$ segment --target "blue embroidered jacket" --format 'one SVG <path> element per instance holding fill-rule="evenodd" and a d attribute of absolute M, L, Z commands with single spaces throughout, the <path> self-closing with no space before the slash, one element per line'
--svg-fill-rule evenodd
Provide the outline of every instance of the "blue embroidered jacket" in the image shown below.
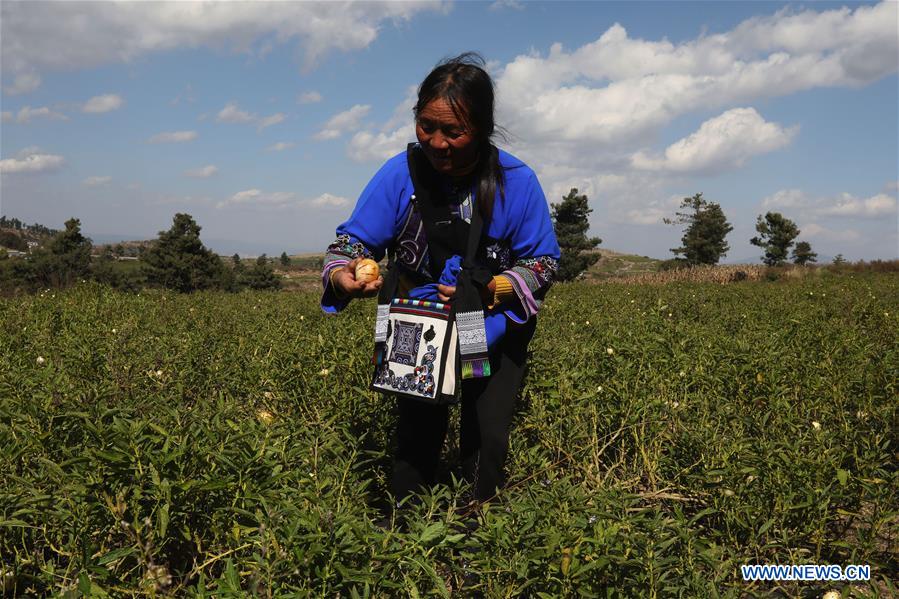
<path fill-rule="evenodd" d="M 499 159 L 504 170 L 505 186 L 503 197 L 497 189 L 492 218 L 486 229 L 485 255 L 478 258 L 495 274 L 508 278 L 518 299 L 488 310 L 487 317 L 503 315 L 521 324 L 536 314 L 556 272 L 560 251 L 553 229 L 545 196 L 533 170 L 512 155 L 500 150 Z M 416 274 L 416 279 L 429 281 L 427 242 L 420 215 L 409 199 L 414 191 L 405 152 L 401 152 L 386 162 L 364 189 L 351 216 L 337 228 L 337 238 L 327 249 L 322 276 L 324 291 L 320 305 L 326 313 L 335 313 L 346 307 L 347 301 L 337 298 L 329 281 L 330 272 L 357 257 L 383 258 L 388 247 L 393 248 L 397 265 Z M 454 207 L 454 216 L 469 221 L 471 216 L 473 189 L 457 189 L 447 180 L 444 190 Z"/>

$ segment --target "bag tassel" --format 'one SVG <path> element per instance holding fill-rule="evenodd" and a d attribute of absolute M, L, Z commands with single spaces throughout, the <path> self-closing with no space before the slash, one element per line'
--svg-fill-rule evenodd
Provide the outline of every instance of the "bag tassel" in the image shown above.
<path fill-rule="evenodd" d="M 491 373 L 488 353 L 484 315 L 483 311 L 475 310 L 475 311 L 456 313 L 456 322 L 461 360 L 461 373 L 463 379 L 489 377 Z"/>
<path fill-rule="evenodd" d="M 463 379 L 489 377 L 491 373 L 489 358 L 463 359 L 461 364 L 462 376 Z"/>

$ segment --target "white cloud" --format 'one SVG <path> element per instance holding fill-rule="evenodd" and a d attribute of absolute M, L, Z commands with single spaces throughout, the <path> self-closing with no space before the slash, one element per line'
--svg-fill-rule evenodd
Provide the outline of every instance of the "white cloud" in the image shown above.
<path fill-rule="evenodd" d="M 179 93 L 170 103 L 170 105 L 179 105 L 183 101 L 191 104 L 196 102 L 196 98 L 193 94 L 193 90 L 192 86 L 189 82 L 185 88 L 183 92 Z"/>
<path fill-rule="evenodd" d="M 323 99 L 322 95 L 318 92 L 313 90 L 313 91 L 304 92 L 300 94 L 297 98 L 297 104 L 308 104 L 321 102 Z"/>
<path fill-rule="evenodd" d="M 292 148 L 296 146 L 296 144 L 292 142 L 279 142 L 274 144 L 267 147 L 266 150 L 269 151 L 273 151 L 278 152 L 286 150 Z"/>
<path fill-rule="evenodd" d="M 524 5 L 521 1 L 517 0 L 496 0 L 489 6 L 489 10 L 494 11 L 499 11 L 506 8 L 511 9 L 520 10 L 524 9 Z"/>
<path fill-rule="evenodd" d="M 330 208 L 334 207 L 341 208 L 348 206 L 351 202 L 346 198 L 328 193 L 324 193 L 312 199 L 303 199 L 294 192 L 265 192 L 259 189 L 254 188 L 236 193 L 229 198 L 217 204 L 217 208 L 239 207 L 243 206 L 268 210 L 283 210 L 308 206 L 319 208 Z"/>
<path fill-rule="evenodd" d="M 277 113 L 270 116 L 262 118 L 259 121 L 258 129 L 261 130 L 270 126 L 283 122 L 285 119 L 285 115 L 282 113 Z"/>
<path fill-rule="evenodd" d="M 669 146 L 662 157 L 651 156 L 641 151 L 633 155 L 632 162 L 634 168 L 652 170 L 665 170 L 681 172 L 716 172 L 740 167 L 752 156 L 776 150 L 789 144 L 799 127 L 786 129 L 775 123 L 766 122 L 753 108 L 735 108 L 704 122 L 697 131 Z"/>
<path fill-rule="evenodd" d="M 335 115 L 324 124 L 322 128 L 314 137 L 317 140 L 327 140 L 336 138 L 349 131 L 358 128 L 362 119 L 366 117 L 370 110 L 371 105 L 360 105 L 356 104 L 351 108 Z"/>
<path fill-rule="evenodd" d="M 416 138 L 413 123 L 413 109 L 417 101 L 417 87 L 413 85 L 407 88 L 403 100 L 397 105 L 389 119 L 377 130 L 363 130 L 354 134 L 347 146 L 347 155 L 353 160 L 359 162 L 367 162 L 372 161 L 383 162 L 404 149 L 409 142 L 413 142 Z"/>
<path fill-rule="evenodd" d="M 112 176 L 92 176 L 83 180 L 83 185 L 93 187 L 105 185 L 112 181 Z"/>
<path fill-rule="evenodd" d="M 255 188 L 235 193 L 229 198 L 217 204 L 218 209 L 233 206 L 245 206 L 271 208 L 288 208 L 297 203 L 297 196 L 295 192 L 264 192 Z"/>
<path fill-rule="evenodd" d="M 895 215 L 897 211 L 897 202 L 895 198 L 882 193 L 865 199 L 855 197 L 847 193 L 843 193 L 836 199 L 818 208 L 818 213 L 825 216 L 840 216 L 858 218 L 877 218 L 889 215 Z"/>
<path fill-rule="evenodd" d="M 498 75 L 497 86 L 502 122 L 532 147 L 568 141 L 569 154 L 577 155 L 587 146 L 633 146 L 651 138 L 659 129 L 680 115 L 823 86 L 856 86 L 897 71 L 896 3 L 886 2 L 877 6 L 819 12 L 807 11 L 794 15 L 782 11 L 765 19 L 750 19 L 731 31 L 674 44 L 666 40 L 656 41 L 631 38 L 621 25 L 611 26 L 599 39 L 569 52 L 555 43 L 546 56 L 534 55 L 518 56 Z M 870 67 L 864 73 L 854 66 L 860 61 L 848 57 L 868 52 Z M 780 31 L 815 31 L 798 41 Z"/>
<path fill-rule="evenodd" d="M 124 100 L 119 95 L 113 94 L 105 94 L 107 95 L 96 96 L 89 99 L 84 105 L 82 109 L 84 113 L 104 113 L 119 109 L 124 104 Z"/>
<path fill-rule="evenodd" d="M 64 164 L 65 160 L 62 156 L 44 153 L 38 148 L 32 147 L 21 150 L 15 158 L 0 160 L 0 173 L 6 174 L 19 173 L 36 173 L 56 170 Z"/>
<path fill-rule="evenodd" d="M 16 75 L 12 86 L 4 86 L 3 92 L 8 95 L 17 95 L 29 93 L 33 91 L 39 87 L 41 83 L 41 77 L 33 72 L 23 72 Z M 3 29 L 1 23 L 0 29 Z"/>
<path fill-rule="evenodd" d="M 365 48 L 375 39 L 384 23 L 407 21 L 422 10 L 441 10 L 442 4 L 429 1 L 330 3 L 324 2 L 124 2 L 120 3 L 60 2 L 48 13 L 46 4 L 26 2 L 3 2 L 0 35 L 3 40 L 2 71 L 20 77 L 43 70 L 75 69 L 108 64 L 128 63 L 148 54 L 187 48 L 203 47 L 261 56 L 275 44 L 295 43 L 301 49 L 305 68 L 312 68 L 329 50 L 348 51 Z M 29 87 L 14 83 L 13 89 Z"/>
<path fill-rule="evenodd" d="M 843 229 L 837 230 L 828 228 L 815 223 L 809 223 L 800 227 L 800 237 L 823 241 L 836 241 L 847 242 L 856 241 L 861 238 L 860 232 L 854 229 Z"/>
<path fill-rule="evenodd" d="M 802 191 L 798 189 L 787 189 L 780 190 L 762 200 L 762 208 L 766 210 L 772 210 L 796 208 L 807 208 L 811 203 L 810 198 Z"/>
<path fill-rule="evenodd" d="M 405 127 L 400 128 L 390 133 L 375 133 L 364 131 L 355 134 L 351 139 L 347 148 L 347 155 L 356 162 L 379 161 L 385 161 L 403 150 L 409 142 L 415 141 L 414 127 L 410 124 Z"/>
<path fill-rule="evenodd" d="M 763 209 L 772 211 L 791 210 L 798 214 L 808 218 L 839 217 L 858 219 L 874 219 L 886 216 L 895 216 L 897 212 L 897 202 L 896 198 L 885 193 L 880 193 L 867 198 L 860 198 L 849 193 L 845 192 L 835 197 L 827 197 L 813 198 L 801 190 L 795 189 L 779 191 L 763 199 L 761 204 Z"/>
<path fill-rule="evenodd" d="M 237 104 L 232 102 L 227 104 L 216 116 L 216 121 L 230 123 L 250 123 L 257 120 L 257 115 L 243 111 L 238 108 Z"/>
<path fill-rule="evenodd" d="M 278 113 L 265 117 L 261 117 L 256 114 L 241 110 L 237 104 L 233 102 L 229 102 L 223 109 L 219 111 L 216 117 L 216 122 L 243 124 L 255 123 L 258 127 L 258 131 L 273 125 L 283 122 L 286 117 L 283 113 Z"/>
<path fill-rule="evenodd" d="M 340 196 L 333 195 L 329 193 L 324 193 L 319 196 L 310 200 L 309 203 L 318 207 L 344 207 L 350 205 L 350 199 Z"/>
<path fill-rule="evenodd" d="M 196 178 L 208 178 L 218 173 L 218 168 L 214 165 L 209 165 L 202 167 L 185 171 L 184 174 L 186 176 Z"/>
<path fill-rule="evenodd" d="M 35 118 L 47 118 L 57 120 L 69 120 L 64 114 L 56 112 L 47 107 L 42 107 L 32 108 L 29 106 L 25 106 L 18 111 L 15 119 L 16 123 L 26 124 Z M 3 112 L 3 119 L 6 121 L 12 121 L 12 112 Z"/>
<path fill-rule="evenodd" d="M 181 143 L 195 140 L 198 136 L 197 131 L 175 131 L 173 132 L 165 132 L 154 135 L 148 140 L 148 143 Z"/>

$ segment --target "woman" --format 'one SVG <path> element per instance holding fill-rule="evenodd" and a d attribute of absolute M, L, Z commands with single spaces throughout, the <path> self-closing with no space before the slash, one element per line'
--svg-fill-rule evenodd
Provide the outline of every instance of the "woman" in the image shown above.
<path fill-rule="evenodd" d="M 465 236 L 475 210 L 479 210 L 484 232 L 477 257 L 481 267 L 490 270 L 478 289 L 483 302 L 489 350 L 489 376 L 462 380 L 460 447 L 463 475 L 470 484 L 473 498 L 479 502 L 493 497 L 501 485 L 515 398 L 522 383 L 528 344 L 535 330 L 537 311 L 553 279 L 560 254 L 543 192 L 533 171 L 520 160 L 495 148 L 490 141 L 495 131 L 493 83 L 477 54 L 467 53 L 440 63 L 421 83 L 414 112 L 418 144 L 409 151 L 421 153 L 423 167 L 441 190 L 456 231 Z M 456 301 L 457 286 L 437 283 L 448 260 L 464 254 L 465 239 L 426 239 L 422 218 L 414 199 L 412 181 L 406 151 L 387 161 L 367 185 L 349 219 L 337 228 L 337 239 L 328 247 L 323 270 L 323 311 L 336 314 L 352 299 L 376 296 L 384 279 L 366 283 L 355 280 L 355 265 L 363 258 L 381 259 L 389 249 L 400 272 L 400 294 L 405 296 L 429 284 L 442 302 Z M 398 397 L 397 448 L 390 489 L 397 501 L 433 483 L 447 428 L 448 407 Z"/>

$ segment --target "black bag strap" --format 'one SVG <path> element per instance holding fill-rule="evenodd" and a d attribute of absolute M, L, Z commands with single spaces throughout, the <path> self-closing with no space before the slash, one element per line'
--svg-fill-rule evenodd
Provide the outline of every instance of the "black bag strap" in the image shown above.
<path fill-rule="evenodd" d="M 452 218 L 447 202 L 440 201 L 442 193 L 435 183 L 435 177 L 417 143 L 410 143 L 407 147 L 407 162 L 413 185 L 411 200 L 413 204 L 412 209 L 418 209 L 422 217 L 422 223 L 425 229 L 426 238 L 434 238 L 433 232 L 438 223 L 447 222 Z M 467 242 L 466 252 L 462 264 L 470 269 L 476 268 L 476 257 L 483 230 L 483 218 L 476 206 L 474 206 Z M 388 270 L 378 297 L 379 304 L 388 304 L 395 297 L 399 284 L 399 269 L 395 262 L 395 256 L 393 250 L 388 250 Z"/>

